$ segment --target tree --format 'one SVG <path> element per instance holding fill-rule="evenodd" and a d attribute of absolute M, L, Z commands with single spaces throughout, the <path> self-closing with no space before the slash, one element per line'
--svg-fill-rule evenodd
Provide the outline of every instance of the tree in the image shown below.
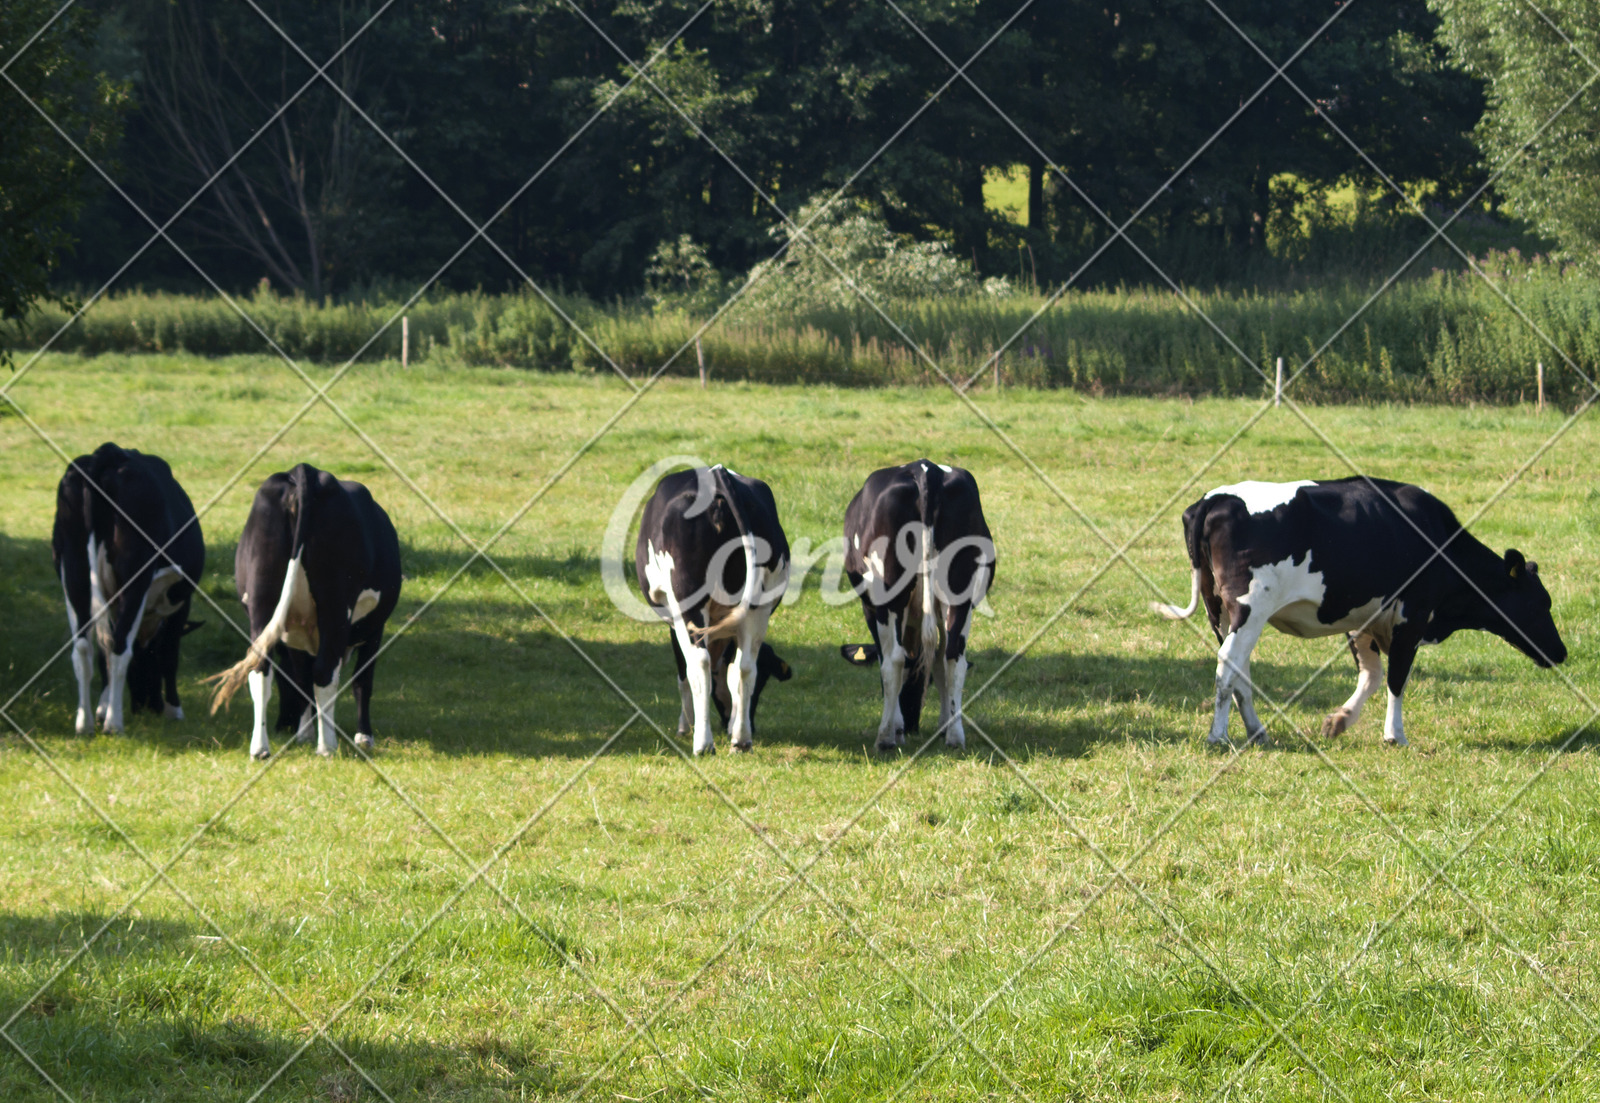
<path fill-rule="evenodd" d="M 54 0 L 8 0 L 0 6 L 0 64 L 11 61 L 5 78 L 16 85 L 0 87 L 0 362 L 10 363 L 10 349 L 32 309 L 41 301 L 62 301 L 49 285 L 63 255 L 73 247 L 72 222 L 84 204 L 85 163 L 29 101 L 52 118 L 93 157 L 104 152 L 116 139 L 126 88 L 92 71 L 87 60 L 93 48 L 95 20 L 81 5 L 68 10 L 12 62 L 13 55 L 61 8 Z"/>
<path fill-rule="evenodd" d="M 1441 17 L 1440 37 L 1462 69 L 1488 82 L 1488 107 L 1475 134 L 1489 166 L 1502 174 L 1496 184 L 1511 211 L 1560 243 L 1565 257 L 1592 272 L 1600 270 L 1600 88 L 1592 86 L 1578 94 L 1600 58 L 1600 0 L 1542 0 L 1538 8 L 1518 3 L 1486 3 L 1481 0 L 1430 0 L 1430 5 Z"/>

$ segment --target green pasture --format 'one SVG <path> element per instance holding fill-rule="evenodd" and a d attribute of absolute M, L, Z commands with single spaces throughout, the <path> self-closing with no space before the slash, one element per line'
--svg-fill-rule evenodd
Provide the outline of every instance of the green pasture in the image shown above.
<path fill-rule="evenodd" d="M 1266 407 L 1250 399 L 1094 398 L 1063 390 L 983 389 L 973 410 L 946 390 L 663 381 L 595 437 L 633 395 L 615 376 L 362 363 L 329 394 L 419 490 L 320 405 L 257 456 L 311 394 L 277 359 L 50 355 L 15 382 L 9 397 L 68 455 L 111 440 L 166 456 L 203 514 L 209 564 L 182 668 L 187 721 L 135 717 L 126 736 L 75 737 L 61 590 L 50 569 L 49 533 L 62 460 L 15 411 L 0 417 L 0 699 L 11 721 L 0 734 L 0 1058 L 0 1099 L 93 1101 L 250 1099 L 279 1100 L 607 1100 L 1114 1099 L 1591 1100 L 1600 1089 L 1599 814 L 1592 701 L 1600 697 L 1600 435 L 1591 413 L 1525 467 L 1564 421 L 1527 405 Z M 859 610 L 822 601 L 815 571 L 769 635 L 796 673 L 762 699 L 754 753 L 686 761 L 674 733 L 679 704 L 664 628 L 623 618 L 601 588 L 597 557 L 613 507 L 648 464 L 675 453 L 721 462 L 770 482 L 792 543 L 837 535 L 846 502 L 872 468 L 925 455 L 975 472 L 999 552 L 992 616 L 974 629 L 967 749 L 881 759 L 871 751 L 879 680 L 837 656 L 862 633 Z M 1215 644 L 1202 622 L 1161 622 L 1147 603 L 1188 598 L 1178 514 L 1208 487 L 1245 478 L 1340 477 L 1352 470 L 1418 482 L 1448 501 L 1484 541 L 1537 558 L 1572 657 L 1558 672 L 1541 671 L 1496 638 L 1467 633 L 1424 653 L 1407 694 L 1407 751 L 1380 744 L 1381 706 L 1331 742 L 1319 722 L 1354 686 L 1341 642 L 1265 637 L 1253 665 L 1276 746 L 1220 754 L 1205 748 Z M 265 768 L 247 759 L 248 702 L 211 718 L 199 680 L 243 655 L 232 552 L 256 483 L 302 459 L 367 483 L 397 523 L 407 582 L 375 680 L 376 757 L 327 760 L 279 738 Z M 482 542 L 538 497 L 478 563 L 453 527 Z"/>

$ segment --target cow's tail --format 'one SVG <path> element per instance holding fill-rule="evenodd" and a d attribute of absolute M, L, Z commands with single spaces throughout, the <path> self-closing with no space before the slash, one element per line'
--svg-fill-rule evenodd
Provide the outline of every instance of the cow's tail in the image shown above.
<path fill-rule="evenodd" d="M 917 587 L 915 600 L 920 624 L 916 668 L 918 676 L 925 681 L 931 673 L 938 646 L 939 628 L 934 586 L 936 554 L 934 535 L 940 507 L 942 484 L 930 478 L 930 465 L 924 460 L 913 466 L 913 478 L 917 487 L 917 511 L 921 526 Z"/>
<path fill-rule="evenodd" d="M 1185 543 L 1192 569 L 1192 580 L 1190 604 L 1185 608 L 1153 601 L 1150 606 L 1153 611 L 1170 620 L 1180 620 L 1188 618 L 1198 606 L 1204 565 L 1209 557 L 1204 538 L 1204 523 L 1210 499 L 1203 499 L 1184 514 Z"/>
<path fill-rule="evenodd" d="M 227 706 L 251 673 L 259 668 L 274 647 L 286 637 L 289 613 L 302 588 L 309 585 L 302 564 L 307 515 L 312 496 L 311 477 L 303 463 L 289 473 L 291 486 L 285 509 L 291 514 L 291 555 L 276 607 L 266 626 L 252 641 L 244 659 L 225 670 L 202 681 L 215 684 L 210 710 L 212 714 Z"/>
<path fill-rule="evenodd" d="M 700 642 L 733 628 L 742 622 L 755 600 L 758 588 L 754 536 L 739 510 L 732 488 L 728 484 L 725 469 L 720 463 L 710 469 L 716 492 L 724 499 L 733 519 L 737 537 L 743 546 L 746 569 L 746 576 L 739 602 L 717 621 L 703 628 L 687 626 L 692 640 Z"/>

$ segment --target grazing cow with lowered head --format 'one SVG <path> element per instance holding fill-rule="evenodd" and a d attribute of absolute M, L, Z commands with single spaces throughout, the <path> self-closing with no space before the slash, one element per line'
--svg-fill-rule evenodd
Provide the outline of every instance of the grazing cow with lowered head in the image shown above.
<path fill-rule="evenodd" d="M 968 471 L 922 460 L 873 472 L 848 506 L 845 521 L 845 571 L 861 599 L 867 625 L 876 642 L 843 646 L 842 655 L 856 665 L 879 663 L 883 688 L 883 710 L 875 746 L 884 753 L 904 744 L 905 732 L 918 730 L 923 697 L 930 674 L 940 693 L 940 728 L 949 747 L 965 746 L 961 698 L 969 664 L 965 653 L 974 609 L 982 602 L 994 578 L 997 559 L 974 478 Z"/>
<path fill-rule="evenodd" d="M 669 623 L 681 697 L 680 732 L 692 726 L 695 754 L 715 751 L 709 719 L 715 675 L 725 668 L 729 712 L 727 728 L 734 751 L 750 750 L 753 737 L 752 714 L 759 676 L 759 659 L 770 616 L 786 590 L 789 572 L 789 548 L 770 488 L 763 482 L 730 471 L 720 465 L 671 474 L 662 479 L 644 510 L 636 550 L 636 577 L 646 600 Z"/>
<path fill-rule="evenodd" d="M 386 621 L 396 606 L 401 585 L 400 546 L 390 518 L 361 483 L 340 480 L 303 462 L 289 472 L 270 475 L 257 492 L 236 553 L 236 586 L 249 611 L 252 643 L 244 660 L 210 680 L 218 681 L 211 710 L 225 706 L 241 685 L 249 682 L 254 709 L 250 754 L 258 760 L 270 757 L 267 716 L 272 687 L 266 667 L 274 651 L 280 692 L 294 695 L 290 715 L 299 715 L 301 734 L 307 736 L 315 718 L 319 755 L 332 755 L 338 746 L 333 720 L 341 670 L 352 650 L 356 650 L 354 694 L 359 714 L 353 743 L 364 751 L 372 746 L 370 708 L 375 662 Z"/>
<path fill-rule="evenodd" d="M 192 504 L 163 459 L 106 442 L 92 454 L 73 459 L 59 483 L 51 554 L 65 594 L 78 696 L 75 730 L 87 735 L 98 721 L 108 733 L 124 730 L 124 690 L 131 687 L 133 711 L 149 708 L 175 720 L 184 717 L 176 688 L 180 638 L 193 628 L 187 620 L 196 582 L 204 570 L 205 546 Z M 98 663 L 104 688 L 97 705 L 91 706 L 93 652 L 91 632 L 99 646 Z"/>
<path fill-rule="evenodd" d="M 1406 746 L 1400 700 L 1419 645 L 1440 643 L 1457 630 L 1476 629 L 1497 634 L 1545 668 L 1564 661 L 1567 653 L 1551 615 L 1551 600 L 1533 564 L 1514 548 L 1501 557 L 1465 531 L 1447 506 L 1418 487 L 1386 480 L 1358 477 L 1326 481 L 1246 482 L 1214 489 L 1183 513 L 1185 540 L 1194 576 L 1189 608 L 1157 604 L 1155 610 L 1174 620 L 1189 616 L 1201 598 L 1219 644 L 1215 707 L 1209 742 L 1226 745 L 1230 698 L 1237 702 L 1250 741 L 1266 741 L 1266 730 L 1254 711 L 1249 670 L 1251 652 L 1267 625 L 1302 639 L 1346 633 L 1360 674 L 1354 695 L 1325 719 L 1323 733 L 1330 737 L 1352 724 L 1383 676 L 1382 655 L 1389 655 L 1384 742 Z"/>

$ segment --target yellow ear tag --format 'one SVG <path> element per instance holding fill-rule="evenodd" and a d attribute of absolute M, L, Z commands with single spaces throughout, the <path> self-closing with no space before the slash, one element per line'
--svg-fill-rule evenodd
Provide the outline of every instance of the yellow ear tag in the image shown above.
<path fill-rule="evenodd" d="M 863 661 L 868 657 L 864 647 L 859 647 L 855 656 L 856 661 Z"/>

